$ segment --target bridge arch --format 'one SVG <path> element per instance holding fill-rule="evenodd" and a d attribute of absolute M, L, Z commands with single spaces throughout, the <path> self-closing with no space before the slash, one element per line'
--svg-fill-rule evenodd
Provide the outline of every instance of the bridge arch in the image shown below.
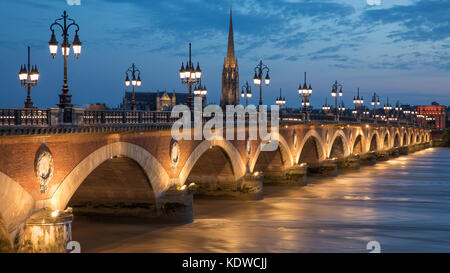
<path fill-rule="evenodd" d="M 401 145 L 403 146 L 407 146 L 408 144 L 407 133 L 405 130 L 403 133 L 402 141 Z"/>
<path fill-rule="evenodd" d="M 348 143 L 347 138 L 342 130 L 337 130 L 329 143 L 328 147 L 327 156 L 330 157 L 340 157 L 341 152 L 343 157 L 347 157 L 350 153 L 350 149 Z"/>
<path fill-rule="evenodd" d="M 354 134 L 353 133 L 351 134 L 355 136 L 352 139 L 350 136 L 351 147 L 349 144 L 349 150 L 350 154 L 361 154 L 366 152 L 366 137 L 362 129 L 358 127 Z"/>
<path fill-rule="evenodd" d="M 316 130 L 312 129 L 310 129 L 305 135 L 302 140 L 301 144 L 299 146 L 298 153 L 297 153 L 295 162 L 300 163 L 301 161 L 301 156 L 303 151 L 306 146 L 310 145 L 314 145 L 316 150 L 317 150 L 317 157 L 318 161 L 321 161 L 325 159 L 327 154 L 324 143 L 322 141 L 321 137 Z"/>
<path fill-rule="evenodd" d="M 0 172 L 0 217 L 2 217 L 8 231 L 12 238 L 17 230 L 17 227 L 26 220 L 26 218 L 32 214 L 34 210 L 35 206 L 35 200 L 30 193 L 25 190 L 20 184 L 2 172 Z"/>
<path fill-rule="evenodd" d="M 393 145 L 394 148 L 397 148 L 401 146 L 400 137 L 399 132 L 396 132 L 394 136 Z"/>
<path fill-rule="evenodd" d="M 291 167 L 294 163 L 293 157 L 291 151 L 287 142 L 284 137 L 280 134 L 279 133 L 275 135 L 274 134 L 273 139 L 278 139 L 278 144 L 279 144 L 278 148 L 284 160 L 284 167 L 287 168 Z M 260 144 L 257 149 L 253 157 L 250 161 L 249 164 L 249 168 L 251 172 L 253 172 L 257 163 L 257 162 L 260 157 L 262 151 L 261 150 L 262 145 Z"/>
<path fill-rule="evenodd" d="M 369 134 L 369 136 L 366 141 L 366 151 L 373 152 L 380 150 L 381 145 L 380 141 L 380 137 L 378 132 L 377 130 L 373 130 L 372 133 Z"/>
<path fill-rule="evenodd" d="M 391 134 L 387 128 L 383 133 L 382 136 L 381 141 L 383 141 L 379 144 L 382 144 L 382 149 L 385 150 L 389 149 L 391 146 Z"/>
<path fill-rule="evenodd" d="M 239 152 L 232 143 L 222 138 L 217 137 L 212 140 L 205 140 L 198 145 L 191 153 L 179 174 L 179 179 L 178 184 L 183 185 L 186 181 L 195 165 L 200 158 L 205 153 L 211 148 L 218 147 L 229 157 L 231 165 L 233 170 L 233 174 L 236 180 L 240 178 L 245 175 L 245 169 L 246 167 L 244 161 L 243 161 Z"/>
<path fill-rule="evenodd" d="M 170 180 L 166 171 L 156 158 L 143 148 L 137 145 L 126 142 L 116 142 L 102 147 L 93 152 L 84 159 L 66 176 L 52 196 L 49 203 L 50 208 L 61 210 L 65 208 L 71 198 L 75 193 L 78 188 L 88 176 L 104 162 L 117 156 L 121 156 L 129 158 L 135 161 L 142 169 L 150 182 L 155 195 L 156 203 L 163 192 L 169 188 L 170 184 Z"/>

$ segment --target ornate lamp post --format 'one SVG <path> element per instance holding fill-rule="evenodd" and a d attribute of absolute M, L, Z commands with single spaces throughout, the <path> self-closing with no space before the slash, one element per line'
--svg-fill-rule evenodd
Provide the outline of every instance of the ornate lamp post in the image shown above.
<path fill-rule="evenodd" d="M 198 62 L 197 66 L 194 70 L 194 64 L 192 63 L 191 56 L 191 43 L 189 43 L 189 59 L 186 63 L 185 67 L 183 62 L 182 65 L 179 71 L 180 79 L 181 79 L 181 83 L 187 86 L 189 91 L 187 104 L 190 109 L 193 110 L 192 95 L 192 87 L 200 82 L 202 74 L 200 67 Z"/>
<path fill-rule="evenodd" d="M 336 121 L 339 121 L 339 113 L 337 103 L 338 97 L 341 97 L 342 99 L 343 93 L 343 86 L 336 80 L 332 87 L 331 96 L 335 98 L 335 109 Z M 339 91 L 338 93 L 338 89 L 340 89 Z"/>
<path fill-rule="evenodd" d="M 264 79 L 265 85 L 267 86 L 270 84 L 269 69 L 264 63 L 263 65 L 262 59 L 260 62 L 254 69 L 255 72 L 253 80 L 255 85 L 258 86 L 259 86 L 260 92 L 259 105 L 262 105 L 262 88 L 263 74 L 265 70 L 266 72 L 266 76 Z"/>
<path fill-rule="evenodd" d="M 392 109 L 392 105 L 389 104 L 389 97 L 387 97 L 387 104 L 385 104 L 383 108 L 385 112 L 386 116 L 386 118 L 389 122 L 390 119 L 390 117 L 389 113 Z"/>
<path fill-rule="evenodd" d="M 248 105 L 248 99 L 252 97 L 251 87 L 248 83 L 248 80 L 244 86 L 243 84 L 241 91 L 242 89 L 241 94 L 241 98 L 246 98 L 246 108 Z"/>
<path fill-rule="evenodd" d="M 406 109 L 402 112 L 404 113 L 407 124 L 410 122 L 410 115 L 412 111 L 408 109 Z"/>
<path fill-rule="evenodd" d="M 353 98 L 353 104 L 355 105 L 356 115 L 359 120 L 361 118 L 360 114 L 361 107 L 364 103 L 364 101 L 363 97 L 360 97 L 359 94 L 359 89 L 358 87 L 357 96 Z"/>
<path fill-rule="evenodd" d="M 372 97 L 371 105 L 373 106 L 373 117 L 376 125 L 377 118 L 376 107 L 380 105 L 380 101 L 379 96 L 375 95 L 377 94 L 375 92 Z"/>
<path fill-rule="evenodd" d="M 331 108 L 331 107 L 332 106 L 328 105 L 327 101 L 327 97 L 325 103 L 322 107 L 322 111 L 326 114 L 328 114 Z"/>
<path fill-rule="evenodd" d="M 365 108 L 364 108 L 363 112 L 362 112 L 365 118 L 366 116 L 366 118 L 369 117 L 370 113 L 370 111 Z"/>
<path fill-rule="evenodd" d="M 19 73 L 19 78 L 22 85 L 23 86 L 27 89 L 27 97 L 25 103 L 25 108 L 34 108 L 33 106 L 33 102 L 31 101 L 30 90 L 32 87 L 36 86 L 40 75 L 39 74 L 37 67 L 37 65 L 31 66 L 30 63 L 30 48 L 28 45 L 28 65 L 25 65 L 21 66 Z"/>
<path fill-rule="evenodd" d="M 300 83 L 298 90 L 299 96 L 302 97 L 302 114 L 303 114 L 305 118 L 303 119 L 308 120 L 309 120 L 309 109 L 310 105 L 309 98 L 312 94 L 312 90 L 311 83 L 308 88 L 306 81 L 306 72 L 304 72 L 304 82 L 303 87 Z"/>
<path fill-rule="evenodd" d="M 339 113 L 341 116 L 345 116 L 344 115 L 346 109 L 343 101 L 342 100 L 338 108 Z"/>
<path fill-rule="evenodd" d="M 130 83 L 132 86 L 132 93 L 131 110 L 135 111 L 136 110 L 135 97 L 135 86 L 140 87 L 142 83 L 141 81 L 140 74 L 140 70 L 136 67 L 134 63 L 133 63 L 131 67 L 128 68 L 125 72 L 126 76 L 125 81 L 126 88 L 130 86 Z M 129 75 L 131 75 L 131 83 L 130 81 Z M 136 74 L 137 72 L 137 76 L 136 78 Z"/>
<path fill-rule="evenodd" d="M 281 120 L 282 118 L 282 107 L 285 105 L 286 101 L 284 97 L 282 97 L 282 90 L 280 87 L 280 96 L 276 98 L 276 104 L 279 105 L 280 110 L 280 114 L 279 116 Z"/>
<path fill-rule="evenodd" d="M 202 99 L 202 103 L 205 103 L 206 101 L 207 90 L 206 85 L 202 85 L 201 80 L 200 80 L 194 89 L 194 96 L 201 97 Z"/>
<path fill-rule="evenodd" d="M 71 95 L 67 92 L 69 92 L 67 76 L 67 60 L 70 50 L 70 44 L 68 40 L 69 36 L 69 30 L 72 26 L 76 28 L 75 33 L 74 39 L 72 43 L 74 53 L 77 59 L 81 52 L 81 43 L 78 35 L 79 27 L 74 20 L 68 17 L 66 11 L 64 11 L 62 17 L 55 20 L 53 24 L 50 25 L 50 30 L 52 31 L 51 38 L 49 42 L 49 47 L 50 53 L 54 59 L 58 49 L 58 43 L 55 37 L 55 27 L 57 26 L 61 28 L 62 32 L 63 42 L 61 45 L 62 54 L 64 57 L 64 78 L 63 83 L 62 94 L 59 95 L 60 99 L 59 107 L 64 110 L 63 118 L 63 122 L 68 123 L 72 123 L 72 107 L 75 105 L 71 103 Z"/>
<path fill-rule="evenodd" d="M 395 108 L 396 114 L 396 120 L 399 121 L 401 113 L 403 109 L 400 105 L 400 102 L 398 101 L 397 100 Z"/>

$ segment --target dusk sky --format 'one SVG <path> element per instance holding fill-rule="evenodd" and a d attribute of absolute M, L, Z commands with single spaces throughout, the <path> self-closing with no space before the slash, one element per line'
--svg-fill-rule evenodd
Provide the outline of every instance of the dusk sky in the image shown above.
<path fill-rule="evenodd" d="M 266 0 L 169 0 L 159 1 L 135 0 L 0 0 L 0 74 L 2 85 L 0 95 L 0 108 L 22 108 L 27 92 L 20 84 L 17 76 L 20 66 L 27 61 L 26 46 L 31 45 L 31 63 L 37 64 L 41 76 L 37 87 L 32 89 L 32 99 L 37 107 L 56 107 L 62 87 L 63 61 L 60 48 L 55 60 L 49 55 L 48 44 L 51 33 L 48 26 L 65 11 L 80 25 L 79 36 L 83 46 L 80 58 L 69 56 L 68 77 L 72 102 L 81 106 L 88 103 L 103 102 L 112 107 L 117 107 L 121 102 L 125 89 L 124 83 L 125 71 L 134 62 L 141 71 L 142 85 L 137 91 L 175 90 L 180 93 L 188 90 L 179 82 L 178 70 L 188 57 L 188 43 L 192 42 L 193 60 L 200 63 L 203 73 L 203 82 L 208 88 L 208 102 L 220 103 L 222 65 L 226 54 L 230 6 L 232 6 L 236 53 L 239 64 L 240 86 L 253 79 L 254 68 L 260 59 L 270 67 L 271 85 L 263 88 L 264 104 L 273 104 L 281 87 L 289 107 L 299 107 L 298 84 L 303 81 L 303 71 L 308 72 L 308 81 L 313 87 L 311 102 L 316 107 L 320 107 L 328 96 L 328 104 L 332 103 L 330 93 L 332 83 L 338 79 L 344 86 L 344 100 L 347 107 L 352 105 L 352 99 L 359 87 L 368 107 L 371 93 L 378 92 L 384 105 L 387 95 L 393 105 L 397 99 L 404 104 L 430 104 L 433 100 L 445 105 L 450 105 L 450 0 Z M 257 88 L 252 85 L 254 93 L 251 103 L 258 104 Z M 61 43 L 61 32 L 57 29 L 56 38 Z M 73 29 L 69 41 L 73 40 Z"/>

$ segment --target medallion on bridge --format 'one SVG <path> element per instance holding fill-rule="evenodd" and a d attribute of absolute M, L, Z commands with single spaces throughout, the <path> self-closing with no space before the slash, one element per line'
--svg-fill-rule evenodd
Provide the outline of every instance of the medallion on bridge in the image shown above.
<path fill-rule="evenodd" d="M 43 144 L 39 149 L 36 154 L 35 161 L 35 172 L 37 179 L 39 183 L 40 193 L 46 193 L 48 189 L 48 184 L 51 180 L 53 175 L 54 169 L 54 163 L 52 155 L 49 149 Z"/>
<path fill-rule="evenodd" d="M 176 169 L 179 162 L 180 154 L 180 149 L 178 141 L 172 139 L 170 146 L 170 154 L 172 170 L 174 172 L 176 172 Z"/>

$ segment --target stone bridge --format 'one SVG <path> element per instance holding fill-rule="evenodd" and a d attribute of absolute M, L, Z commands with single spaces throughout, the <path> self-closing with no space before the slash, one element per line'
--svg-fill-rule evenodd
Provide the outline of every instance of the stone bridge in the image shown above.
<path fill-rule="evenodd" d="M 0 139 L 0 243 L 12 246 L 19 251 L 65 251 L 65 245 L 60 242 L 70 240 L 71 206 L 76 215 L 135 216 L 161 221 L 193 221 L 193 196 L 211 196 L 215 198 L 263 199 L 263 183 L 287 183 L 305 185 L 307 175 L 336 175 L 338 169 L 358 168 L 360 164 L 373 164 L 378 160 L 383 160 L 423 148 L 430 142 L 430 130 L 412 126 L 392 125 L 329 123 L 304 123 L 288 121 L 280 123 L 280 128 L 274 140 L 278 139 L 278 148 L 274 151 L 261 151 L 261 140 L 245 141 L 230 141 L 219 138 L 209 140 L 175 141 L 171 135 L 170 126 L 147 127 L 142 125 L 90 127 L 84 126 L 22 130 L 13 135 L 4 132 Z M 55 244 L 44 243 L 45 236 L 53 238 Z M 53 226 L 51 231 L 43 227 L 44 222 Z M 57 237 L 54 233 L 67 235 Z"/>

